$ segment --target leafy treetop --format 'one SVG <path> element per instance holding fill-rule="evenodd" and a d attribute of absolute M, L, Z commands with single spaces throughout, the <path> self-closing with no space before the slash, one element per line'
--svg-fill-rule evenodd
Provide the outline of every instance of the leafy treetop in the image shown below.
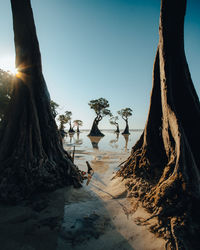
<path fill-rule="evenodd" d="M 70 111 L 65 111 L 65 115 L 67 120 L 68 118 L 68 122 L 71 121 L 72 112 Z"/>
<path fill-rule="evenodd" d="M 57 103 L 52 100 L 51 99 L 50 104 L 51 108 L 54 118 L 58 115 L 57 109 L 59 106 Z"/>
<path fill-rule="evenodd" d="M 70 119 L 69 116 L 68 116 L 64 114 L 65 115 L 60 115 L 59 114 L 58 119 L 60 122 L 60 129 L 64 129 L 65 124 L 67 124 L 68 123 Z"/>
<path fill-rule="evenodd" d="M 125 109 L 121 109 L 121 110 L 117 112 L 122 118 L 123 120 L 128 121 L 128 117 L 132 116 L 132 111 L 134 111 L 130 108 L 123 108 Z"/>
<path fill-rule="evenodd" d="M 83 121 L 81 120 L 75 120 L 73 122 L 75 127 L 76 126 L 82 126 L 83 125 Z"/>
<path fill-rule="evenodd" d="M 111 116 L 111 118 L 109 120 L 111 125 L 113 125 L 117 126 L 118 124 L 118 122 L 117 122 L 119 118 L 117 117 L 119 116 Z"/>
<path fill-rule="evenodd" d="M 87 104 L 91 107 L 90 108 L 94 110 L 97 116 L 95 119 L 98 121 L 102 120 L 103 117 L 108 115 L 110 116 L 112 115 L 110 110 L 106 108 L 110 107 L 109 106 L 109 101 L 104 98 L 100 98 L 98 99 L 92 100 Z"/>

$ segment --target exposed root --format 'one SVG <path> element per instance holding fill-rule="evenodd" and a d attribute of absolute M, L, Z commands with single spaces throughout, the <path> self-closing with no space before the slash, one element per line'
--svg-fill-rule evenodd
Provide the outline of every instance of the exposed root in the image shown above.
<path fill-rule="evenodd" d="M 137 206 L 133 207 L 135 212 L 140 203 L 148 212 L 152 214 L 149 218 L 145 219 L 139 217 L 135 219 L 136 225 L 145 225 L 149 226 L 149 230 L 159 237 L 163 238 L 167 241 L 166 245 L 166 249 L 193 249 L 193 248 L 188 248 L 189 243 L 187 243 L 186 237 L 190 242 L 190 237 L 193 238 L 193 233 L 196 234 L 197 232 L 191 232 L 191 225 L 195 225 L 196 229 L 200 230 L 199 224 L 195 224 L 195 217 L 192 217 L 191 211 L 191 207 L 193 207 L 191 196 L 185 191 L 183 183 L 182 175 L 174 175 L 175 163 L 162 167 L 163 171 L 162 176 L 160 173 L 158 179 L 156 177 L 157 183 L 153 179 L 155 173 L 149 170 L 150 163 L 149 163 L 148 159 L 140 159 L 146 157 L 145 153 L 138 149 L 134 154 L 129 157 L 125 163 L 117 173 L 116 176 L 124 177 L 122 178 L 127 180 L 126 187 L 128 191 L 128 197 L 134 197 L 136 201 Z M 157 224 L 153 224 L 155 219 L 159 220 Z M 199 248 L 195 248 L 196 242 L 194 245 L 194 250 Z"/>
<path fill-rule="evenodd" d="M 0 195 L 0 200 L 6 202 L 12 203 L 16 203 L 23 199 L 27 199 L 36 192 L 51 191 L 65 186 L 72 185 L 77 188 L 81 186 L 82 178 L 80 174 L 77 166 L 72 163 L 69 159 L 62 158 L 56 162 L 45 159 L 37 159 L 30 160 L 26 159 L 19 158 L 14 161 L 11 157 L 5 162 L 1 163 Z"/>

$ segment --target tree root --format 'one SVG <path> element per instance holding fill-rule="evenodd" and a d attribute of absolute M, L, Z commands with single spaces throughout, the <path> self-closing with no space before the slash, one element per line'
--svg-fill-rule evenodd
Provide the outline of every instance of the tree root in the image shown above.
<path fill-rule="evenodd" d="M 148 165 L 150 166 L 148 159 L 140 159 L 146 157 L 145 153 L 138 149 L 134 154 L 130 156 L 121 168 L 115 175 L 127 180 L 126 186 L 128 193 L 128 197 L 134 197 L 137 201 L 136 203 L 141 204 L 148 212 L 152 214 L 149 218 L 145 219 L 139 217 L 135 219 L 137 225 L 149 226 L 149 230 L 158 236 L 163 238 L 167 241 L 166 245 L 166 249 L 198 249 L 198 243 L 193 244 L 193 248 L 190 247 L 192 239 L 196 236 L 198 231 L 192 231 L 192 227 L 200 230 L 200 224 L 196 223 L 196 218 L 192 216 L 191 210 L 192 206 L 194 210 L 195 205 L 192 201 L 191 197 L 184 190 L 182 185 L 183 181 L 178 175 L 172 175 L 172 165 L 170 166 L 163 167 L 163 171 L 162 175 L 159 175 L 159 180 L 156 184 L 152 179 L 155 175 L 149 170 Z M 151 220 L 157 218 L 158 222 L 156 225 Z"/>
<path fill-rule="evenodd" d="M 54 162 L 44 158 L 36 160 L 37 159 L 27 160 L 25 156 L 23 160 L 21 158 L 14 160 L 10 158 L 5 162 L 4 161 L 1 165 L 0 194 L 0 200 L 4 202 L 17 203 L 22 200 L 27 199 L 35 193 L 42 192 L 51 191 L 65 186 L 72 185 L 77 188 L 81 186 L 82 178 L 79 171 L 78 167 L 71 162 L 71 160 L 63 158 L 63 159 L 57 161 L 57 164 Z"/>

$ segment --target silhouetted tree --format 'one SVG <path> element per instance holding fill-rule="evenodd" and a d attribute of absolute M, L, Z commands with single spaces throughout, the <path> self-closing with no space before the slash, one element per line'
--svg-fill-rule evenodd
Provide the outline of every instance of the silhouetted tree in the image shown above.
<path fill-rule="evenodd" d="M 129 130 L 128 119 L 131 115 L 132 117 L 132 109 L 130 108 L 124 108 L 117 112 L 122 118 L 126 123 L 126 126 L 123 132 L 121 133 L 124 134 L 130 134 Z"/>
<path fill-rule="evenodd" d="M 0 69 L 0 127 L 1 127 L 3 120 L 5 116 L 6 111 L 10 102 L 12 90 L 12 87 L 13 75 L 7 72 Z"/>
<path fill-rule="evenodd" d="M 115 133 L 120 133 L 119 129 L 119 125 L 117 121 L 118 121 L 119 117 L 118 119 L 118 116 L 111 116 L 109 120 L 111 125 L 112 125 L 116 126 L 116 130 Z"/>
<path fill-rule="evenodd" d="M 71 133 L 75 133 L 75 132 L 72 126 L 72 121 L 71 123 L 72 117 L 71 119 L 72 115 L 72 112 L 70 111 L 65 111 L 65 116 L 67 120 L 68 118 L 68 122 L 70 127 L 68 132 Z"/>
<path fill-rule="evenodd" d="M 53 116 L 54 116 L 54 119 L 58 114 L 57 109 L 59 106 L 57 103 L 52 100 L 50 100 L 50 104 Z"/>
<path fill-rule="evenodd" d="M 200 133 L 200 104 L 190 74 L 184 51 L 184 19 L 186 7 L 186 0 L 161 0 L 161 11 L 159 31 L 159 42 L 154 65 L 153 74 L 153 85 L 149 112 L 148 117 L 144 131 L 141 137 L 132 149 L 132 153 L 119 173 L 124 178 L 131 178 L 128 184 L 127 184 L 132 196 L 138 197 L 142 204 L 149 212 L 153 213 L 152 218 L 157 216 L 159 223 L 151 227 L 152 232 L 157 232 L 168 240 L 169 249 L 199 249 L 199 245 L 200 219 L 199 215 L 200 207 L 200 155 L 199 151 Z"/>
<path fill-rule="evenodd" d="M 99 130 L 98 125 L 99 123 L 103 118 L 104 117 L 108 115 L 110 116 L 112 115 L 110 110 L 106 108 L 110 107 L 109 106 L 109 102 L 104 98 L 100 98 L 98 99 L 92 100 L 87 104 L 91 107 L 90 108 L 94 110 L 96 114 L 96 116 L 93 123 L 92 127 L 90 131 L 89 136 L 104 136 L 104 134 Z"/>
<path fill-rule="evenodd" d="M 77 133 L 80 133 L 80 131 L 79 127 L 82 126 L 83 126 L 83 121 L 79 120 L 74 120 L 73 122 L 75 127 L 77 127 Z"/>
<path fill-rule="evenodd" d="M 73 184 L 80 187 L 80 177 L 78 169 L 72 162 L 68 154 L 63 148 L 62 142 L 51 110 L 49 93 L 42 73 L 41 57 L 36 32 L 30 0 L 11 0 L 13 18 L 16 59 L 16 66 L 19 72 L 14 80 L 13 90 L 8 112 L 5 118 L 4 128 L 4 132 L 0 134 L 0 200 L 7 201 L 17 201 L 27 198 L 34 193 L 55 189 L 64 186 Z"/>
<path fill-rule="evenodd" d="M 65 125 L 69 122 L 69 117 L 65 115 L 61 114 L 63 115 L 59 115 L 58 117 L 58 120 L 60 123 L 59 129 L 62 130 L 63 130 L 65 129 Z"/>
<path fill-rule="evenodd" d="M 69 117 L 65 115 L 60 115 L 58 116 L 58 120 L 60 123 L 59 127 L 59 131 L 60 133 L 62 138 L 64 138 L 64 137 L 67 133 L 65 131 L 65 123 L 66 125 L 69 121 Z"/>

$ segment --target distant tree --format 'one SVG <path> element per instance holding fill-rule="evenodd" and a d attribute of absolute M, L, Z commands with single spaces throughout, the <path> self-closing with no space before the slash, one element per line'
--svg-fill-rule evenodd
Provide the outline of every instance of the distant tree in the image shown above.
<path fill-rule="evenodd" d="M 109 106 L 109 102 L 104 98 L 100 98 L 98 99 L 92 100 L 87 104 L 91 107 L 90 108 L 94 110 L 96 114 L 96 116 L 93 123 L 92 127 L 90 131 L 89 136 L 104 136 L 103 132 L 102 134 L 98 127 L 99 122 L 103 119 L 103 117 L 107 116 L 107 115 L 111 116 L 112 115 L 110 110 L 106 108 L 110 107 Z"/>
<path fill-rule="evenodd" d="M 0 127 L 3 121 L 4 116 L 5 118 L 5 113 L 6 111 L 11 98 L 12 88 L 13 75 L 7 72 L 0 69 Z"/>
<path fill-rule="evenodd" d="M 119 118 L 117 117 L 119 116 L 111 116 L 111 118 L 109 120 L 111 125 L 112 125 L 116 126 L 116 130 L 115 133 L 119 133 L 120 131 L 119 130 L 119 126 L 118 122 L 117 122 Z"/>
<path fill-rule="evenodd" d="M 129 130 L 128 119 L 131 115 L 132 117 L 132 109 L 130 108 L 124 108 L 117 112 L 122 118 L 126 123 L 126 126 L 123 132 L 121 133 L 124 134 L 130 134 Z"/>
<path fill-rule="evenodd" d="M 75 133 L 75 132 L 72 126 L 72 121 L 71 123 L 72 117 L 71 119 L 72 115 L 72 112 L 70 111 L 65 111 L 65 115 L 67 120 L 68 118 L 68 122 L 70 127 L 68 132 L 71 133 Z"/>
<path fill-rule="evenodd" d="M 83 125 L 83 121 L 79 120 L 74 120 L 73 123 L 76 128 L 77 126 L 77 133 L 79 133 L 80 132 L 79 127 Z"/>
<path fill-rule="evenodd" d="M 60 122 L 59 130 L 64 130 L 65 128 L 65 123 L 66 125 L 69 121 L 69 117 L 65 115 L 61 114 L 63 115 L 59 115 L 58 117 L 58 121 Z"/>
<path fill-rule="evenodd" d="M 53 116 L 54 116 L 54 119 L 58 114 L 57 109 L 59 106 L 57 103 L 52 100 L 50 100 L 50 104 Z"/>

